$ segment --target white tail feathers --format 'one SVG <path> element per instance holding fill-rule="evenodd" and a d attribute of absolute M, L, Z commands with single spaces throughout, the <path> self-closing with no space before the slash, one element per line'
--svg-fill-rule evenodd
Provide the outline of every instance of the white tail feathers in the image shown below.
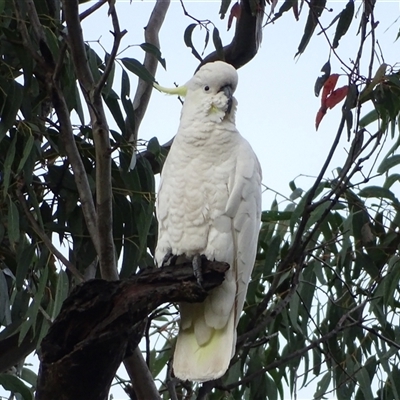
<path fill-rule="evenodd" d="M 185 329 L 182 324 L 179 332 L 175 349 L 173 366 L 174 368 L 174 373 L 179 379 L 202 382 L 216 379 L 222 376 L 228 368 L 235 346 L 236 339 L 235 312 L 233 307 L 227 323 L 222 329 L 212 329 L 211 337 L 206 343 L 199 345 L 195 335 L 193 324 L 189 327 Z"/>

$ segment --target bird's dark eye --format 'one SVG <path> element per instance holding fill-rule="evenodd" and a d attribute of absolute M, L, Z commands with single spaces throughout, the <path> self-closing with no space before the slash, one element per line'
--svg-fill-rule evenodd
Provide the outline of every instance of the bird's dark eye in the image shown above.
<path fill-rule="evenodd" d="M 208 85 L 207 84 L 204 88 L 204 91 L 209 91 L 209 89 L 210 89 Z"/>

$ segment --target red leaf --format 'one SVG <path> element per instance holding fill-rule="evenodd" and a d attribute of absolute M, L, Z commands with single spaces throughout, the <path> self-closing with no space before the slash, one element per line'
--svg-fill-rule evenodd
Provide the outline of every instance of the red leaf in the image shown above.
<path fill-rule="evenodd" d="M 235 16 L 238 20 L 240 18 L 241 12 L 241 7 L 239 3 L 236 3 L 232 6 L 228 20 L 228 24 L 227 31 L 228 29 L 228 32 L 231 27 L 233 20 L 233 19 Z"/>
<path fill-rule="evenodd" d="M 321 105 L 325 105 L 326 100 L 330 93 L 332 93 L 336 85 L 339 75 L 337 74 L 331 74 L 330 76 L 324 84 L 321 99 Z"/>
<path fill-rule="evenodd" d="M 315 124 L 316 128 L 317 131 L 319 126 L 319 125 L 321 121 L 326 113 L 327 110 L 326 107 L 322 106 L 321 107 L 317 113 L 316 118 Z"/>
<path fill-rule="evenodd" d="M 348 87 L 347 85 L 333 91 L 331 95 L 326 99 L 325 106 L 330 109 L 331 109 L 335 106 L 347 96 L 348 91 Z"/>

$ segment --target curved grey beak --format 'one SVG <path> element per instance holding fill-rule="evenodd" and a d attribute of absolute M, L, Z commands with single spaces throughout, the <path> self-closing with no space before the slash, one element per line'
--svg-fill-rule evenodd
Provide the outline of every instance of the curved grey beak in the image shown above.
<path fill-rule="evenodd" d="M 226 96 L 228 99 L 228 104 L 227 113 L 230 113 L 232 108 L 232 103 L 233 91 L 231 86 L 230 85 L 226 85 L 222 87 L 221 87 L 220 91 L 223 91 Z"/>

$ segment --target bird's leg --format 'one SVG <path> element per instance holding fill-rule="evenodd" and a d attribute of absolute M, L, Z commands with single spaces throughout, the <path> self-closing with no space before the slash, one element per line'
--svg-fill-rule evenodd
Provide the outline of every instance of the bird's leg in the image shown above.
<path fill-rule="evenodd" d="M 172 253 L 170 250 L 163 258 L 161 267 L 162 266 L 167 266 L 174 265 L 178 257 L 177 255 L 172 254 Z"/>
<path fill-rule="evenodd" d="M 203 280 L 202 271 L 202 260 L 200 254 L 196 254 L 193 258 L 192 260 L 193 272 L 198 284 L 202 287 Z"/>

